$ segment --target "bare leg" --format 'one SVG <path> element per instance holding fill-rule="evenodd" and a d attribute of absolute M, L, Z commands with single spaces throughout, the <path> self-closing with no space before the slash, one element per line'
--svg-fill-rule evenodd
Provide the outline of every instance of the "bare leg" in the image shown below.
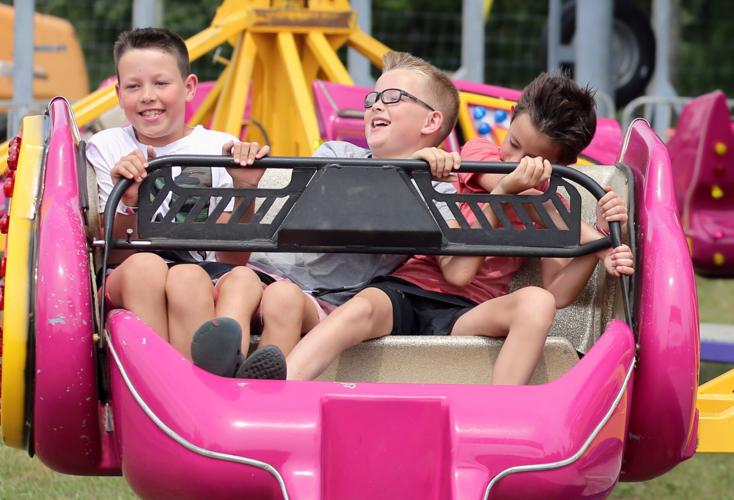
<path fill-rule="evenodd" d="M 241 327 L 242 337 L 241 351 L 245 356 L 249 350 L 250 336 L 250 321 L 261 300 L 263 293 L 261 281 L 254 271 L 244 266 L 237 266 L 221 278 L 216 284 L 215 315 L 219 317 L 228 317 L 236 320 Z"/>
<path fill-rule="evenodd" d="M 298 286 L 290 282 L 283 281 L 270 284 L 263 293 L 260 311 L 264 325 L 262 338 L 258 347 L 263 347 L 267 345 L 276 345 L 287 356 L 300 339 L 301 335 L 315 327 L 319 321 L 319 316 L 315 304 Z"/>
<path fill-rule="evenodd" d="M 213 318 L 215 314 L 214 299 L 214 289 L 210 277 L 204 269 L 195 264 L 182 264 L 173 267 L 169 270 L 166 285 L 166 294 L 168 301 L 168 317 L 170 337 L 170 343 L 189 360 L 191 360 L 191 344 L 194 333 L 199 326 L 206 321 Z"/>
<path fill-rule="evenodd" d="M 106 278 L 109 296 L 113 303 L 134 313 L 149 325 L 164 339 L 168 342 L 169 338 L 165 290 L 168 268 L 164 260 L 156 254 L 148 253 L 137 253 L 130 256 Z"/>
<path fill-rule="evenodd" d="M 287 358 L 289 379 L 304 380 L 312 379 L 321 374 L 342 351 L 365 340 L 386 336 L 392 329 L 392 304 L 388 296 L 378 288 L 367 288 L 338 308 L 308 333 L 295 347 Z"/>
<path fill-rule="evenodd" d="M 494 337 L 507 337 L 495 363 L 492 376 L 492 383 L 509 385 L 526 384 L 530 379 L 544 348 L 546 338 L 555 316 L 555 301 L 553 295 L 545 289 L 534 287 L 526 287 L 507 295 L 484 302 L 459 318 L 452 331 L 452 335 L 480 335 Z"/>

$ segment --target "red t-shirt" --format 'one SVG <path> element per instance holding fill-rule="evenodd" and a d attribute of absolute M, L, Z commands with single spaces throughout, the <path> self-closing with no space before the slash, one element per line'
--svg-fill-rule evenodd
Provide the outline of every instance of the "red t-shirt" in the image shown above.
<path fill-rule="evenodd" d="M 464 297 L 478 304 L 497 297 L 507 294 L 512 276 L 522 265 L 523 258 L 517 257 L 487 256 L 471 282 L 463 288 L 446 283 L 435 256 L 416 255 L 410 258 L 391 275 L 409 282 L 427 290 Z M 461 153 L 462 159 L 466 161 L 481 161 L 494 162 L 501 161 L 499 155 L 499 147 L 485 139 L 473 139 L 465 145 Z M 459 193 L 487 193 L 478 183 L 478 174 L 470 173 L 458 173 L 459 180 L 457 188 Z M 464 204 L 460 209 L 470 225 L 475 219 L 471 209 Z"/>

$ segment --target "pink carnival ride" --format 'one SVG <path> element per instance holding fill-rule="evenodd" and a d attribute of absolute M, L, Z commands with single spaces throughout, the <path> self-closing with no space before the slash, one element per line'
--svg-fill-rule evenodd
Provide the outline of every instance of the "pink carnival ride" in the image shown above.
<path fill-rule="evenodd" d="M 450 151 L 459 151 L 462 143 L 474 137 L 483 137 L 497 143 L 501 142 L 509 127 L 512 109 L 521 91 L 498 86 L 455 80 L 455 84 L 461 92 L 459 122 L 454 132 L 445 141 L 441 147 Z M 317 114 L 321 140 L 344 140 L 363 147 L 367 146 L 364 134 L 364 96 L 373 89 L 314 79 L 311 85 Z M 618 156 L 622 141 L 620 126 L 616 120 L 599 117 L 597 124 L 597 130 L 592 143 L 582 152 L 580 163 L 612 164 Z M 214 82 L 203 82 L 199 86 L 194 100 L 187 104 L 186 120 L 190 119 L 214 87 Z M 267 142 L 267 131 L 250 119 L 250 98 L 244 112 L 242 137 L 247 127 L 254 126 L 258 128 L 261 142 Z"/>
<path fill-rule="evenodd" d="M 472 374 L 489 373 L 487 349 L 496 349 L 500 342 L 482 338 L 470 339 L 395 337 L 358 346 L 326 380 L 309 382 L 237 380 L 217 377 L 194 367 L 129 310 L 108 311 L 103 333 L 97 330 L 93 249 L 98 248 L 93 193 L 86 193 L 88 171 L 67 101 L 55 98 L 49 106 L 46 128 L 25 120 L 16 177 L 26 192 L 38 192 L 37 202 L 20 199 L 17 184 L 11 206 L 8 238 L 2 392 L 3 438 L 7 444 L 26 449 L 55 471 L 85 475 L 124 475 L 137 494 L 149 498 L 206 498 L 373 499 L 589 498 L 608 495 L 618 481 L 643 481 L 664 473 L 695 453 L 697 427 L 698 321 L 693 271 L 678 216 L 668 151 L 643 120 L 632 123 L 615 166 L 589 167 L 592 176 L 618 175 L 630 199 L 637 272 L 631 296 L 631 326 L 623 320 L 619 287 L 598 274 L 589 287 L 591 295 L 601 286 L 603 299 L 613 297 L 605 310 L 590 302 L 583 315 L 559 316 L 558 339 L 549 341 L 535 386 L 495 386 L 452 376 L 468 365 Z M 592 331 L 581 360 L 562 334 L 579 325 Z M 553 376 L 553 347 L 570 348 L 570 361 Z M 413 379 L 412 365 L 428 358 L 432 377 Z M 380 375 L 397 353 L 397 371 L 390 375 Z M 259 240 L 276 244 L 278 235 Z M 355 367 L 368 367 L 358 374 L 348 371 Z"/>
<path fill-rule="evenodd" d="M 684 232 L 687 236 L 696 272 L 707 276 L 734 277 L 734 204 L 732 196 L 734 192 L 734 124 L 725 95 L 720 90 L 693 99 L 684 108 L 678 120 L 674 134 L 668 143 L 675 183 L 678 207 Z"/>
<path fill-rule="evenodd" d="M 503 139 L 508 130 L 513 107 L 520 95 L 520 91 L 498 86 L 453 80 L 460 92 L 461 101 L 458 125 L 454 133 L 449 136 L 443 146 L 447 150 L 458 151 L 463 142 L 476 137 L 482 137 L 499 144 Z M 315 80 L 312 85 L 319 121 L 321 137 L 325 140 L 344 140 L 366 147 L 363 122 L 364 109 L 363 104 L 364 97 L 372 88 L 351 86 L 325 81 Z M 618 121 L 600 117 L 597 123 L 597 130 L 592 143 L 581 153 L 580 162 L 585 163 L 611 164 L 617 159 L 622 141 L 621 132 Z"/>

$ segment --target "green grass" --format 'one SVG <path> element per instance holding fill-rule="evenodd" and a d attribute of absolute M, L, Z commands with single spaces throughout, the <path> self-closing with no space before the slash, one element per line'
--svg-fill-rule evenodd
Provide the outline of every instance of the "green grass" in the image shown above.
<path fill-rule="evenodd" d="M 734 324 L 734 279 L 727 280 L 721 279 L 708 279 L 696 277 L 700 319 L 701 323 L 713 323 Z"/>
<path fill-rule="evenodd" d="M 0 499 L 93 499 L 102 498 L 106 500 L 121 499 L 132 499 L 136 497 L 123 478 L 119 477 L 89 477 L 71 476 L 57 473 L 47 468 L 36 458 L 31 459 L 26 452 L 6 447 L 0 445 Z"/>
<path fill-rule="evenodd" d="M 727 499 L 734 498 L 734 454 L 697 454 L 668 473 L 656 479 L 642 483 L 620 483 L 610 498 L 641 499 L 655 499 L 659 498 L 678 499 L 700 498 L 704 499 Z M 701 323 L 711 323 L 734 324 L 734 280 L 715 280 L 696 277 L 700 319 Z M 733 368 L 731 365 L 716 363 L 702 363 L 699 383 L 703 383 Z"/>
<path fill-rule="evenodd" d="M 670 472 L 653 480 L 641 483 L 620 483 L 614 491 L 610 498 L 639 499 L 657 499 L 661 498 L 672 499 L 727 499 L 734 498 L 734 454 L 697 454 L 689 460 L 680 464 Z M 732 365 L 717 363 L 703 363 L 700 372 L 700 383 L 707 381 L 733 368 Z M 734 280 L 729 286 L 734 290 Z"/>
<path fill-rule="evenodd" d="M 98 498 L 113 499 L 134 499 L 134 495 L 122 478 L 78 477 L 55 473 L 41 464 L 38 459 L 30 459 L 25 452 L 0 446 L 0 499 L 94 499 Z M 734 454 L 700 454 L 681 464 L 663 476 L 644 483 L 620 483 L 610 498 L 639 499 L 687 499 L 691 498 L 722 499 L 734 498 Z M 701 322 L 734 324 L 734 308 L 731 303 L 734 296 L 734 280 L 710 280 L 697 278 Z M 701 383 L 732 368 L 723 364 L 706 363 L 701 366 Z"/>

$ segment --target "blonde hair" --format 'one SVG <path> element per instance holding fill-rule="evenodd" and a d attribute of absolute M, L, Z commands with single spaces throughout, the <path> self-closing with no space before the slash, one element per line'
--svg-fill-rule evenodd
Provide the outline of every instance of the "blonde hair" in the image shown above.
<path fill-rule="evenodd" d="M 444 121 L 441 125 L 439 143 L 448 136 L 456 124 L 459 107 L 459 92 L 448 76 L 436 67 L 424 60 L 405 52 L 390 51 L 383 56 L 383 74 L 391 70 L 400 69 L 415 71 L 425 76 L 426 86 L 431 98 L 430 104 L 443 114 Z"/>

